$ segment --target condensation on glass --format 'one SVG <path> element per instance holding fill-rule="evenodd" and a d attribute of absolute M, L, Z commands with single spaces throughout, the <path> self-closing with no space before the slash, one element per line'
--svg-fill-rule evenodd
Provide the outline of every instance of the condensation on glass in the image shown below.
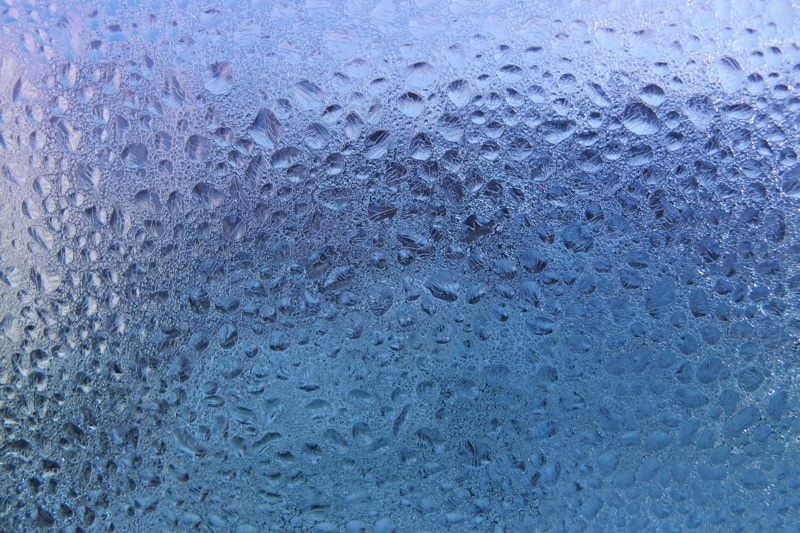
<path fill-rule="evenodd" d="M 304 1 L 12 4 L 0 2 L 0 531 L 400 532 L 405 531 L 794 531 L 800 521 L 800 434 L 798 374 L 800 351 L 800 98 L 797 10 L 787 0 L 725 2 L 480 2 Z"/>

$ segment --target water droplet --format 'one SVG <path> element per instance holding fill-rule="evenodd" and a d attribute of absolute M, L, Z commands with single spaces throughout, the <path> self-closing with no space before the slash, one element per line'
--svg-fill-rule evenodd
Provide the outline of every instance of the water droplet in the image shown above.
<path fill-rule="evenodd" d="M 646 103 L 655 107 L 660 106 L 665 101 L 666 97 L 664 90 L 660 86 L 653 84 L 647 84 L 641 91 L 642 100 Z"/>
<path fill-rule="evenodd" d="M 603 108 L 611 107 L 611 102 L 604 90 L 599 84 L 592 82 L 586 85 L 587 94 L 592 102 L 597 106 Z"/>
<path fill-rule="evenodd" d="M 717 69 L 719 76 L 720 83 L 723 89 L 727 93 L 733 93 L 738 89 L 745 76 L 743 71 L 737 60 L 729 56 L 724 56 L 717 63 Z"/>
<path fill-rule="evenodd" d="M 176 75 L 172 74 L 167 76 L 162 93 L 162 100 L 165 105 L 174 109 L 179 109 L 184 103 L 186 96 L 184 91 Z"/>
<path fill-rule="evenodd" d="M 427 135 L 420 133 L 412 138 L 409 144 L 409 156 L 413 159 L 421 161 L 429 159 L 433 150 L 433 144 L 431 140 Z"/>
<path fill-rule="evenodd" d="M 781 181 L 781 190 L 783 194 L 791 198 L 800 199 L 800 166 L 796 166 L 783 174 Z"/>
<path fill-rule="evenodd" d="M 694 125 L 700 131 L 705 131 L 711 123 L 715 112 L 714 104 L 708 96 L 696 96 L 689 99 L 683 109 L 686 116 Z"/>
<path fill-rule="evenodd" d="M 461 108 L 465 106 L 470 100 L 472 96 L 469 84 L 466 80 L 460 79 L 452 82 L 448 85 L 446 90 L 448 98 L 456 107 Z"/>
<path fill-rule="evenodd" d="M 212 185 L 205 182 L 196 184 L 192 191 L 192 196 L 202 205 L 208 209 L 212 210 L 220 206 L 224 200 L 224 195 Z"/>
<path fill-rule="evenodd" d="M 73 152 L 78 150 L 82 136 L 82 132 L 64 119 L 60 117 L 53 117 L 51 120 L 54 136 L 53 137 L 57 149 L 66 152 Z"/>
<path fill-rule="evenodd" d="M 465 129 L 461 120 L 458 116 L 452 115 L 443 115 L 438 122 L 438 131 L 445 140 L 452 142 L 458 142 L 463 138 Z"/>
<path fill-rule="evenodd" d="M 519 66 L 512 64 L 507 64 L 500 68 L 498 73 L 501 80 L 505 83 L 510 84 L 515 83 L 523 79 L 523 70 Z"/>
<path fill-rule="evenodd" d="M 330 140 L 330 133 L 324 126 L 318 123 L 309 124 L 304 136 L 304 143 L 310 148 L 318 150 L 324 148 Z"/>
<path fill-rule="evenodd" d="M 209 157 L 211 150 L 211 142 L 207 137 L 195 134 L 190 136 L 185 143 L 184 152 L 188 160 L 194 163 L 202 163 Z"/>
<path fill-rule="evenodd" d="M 628 130 L 637 135 L 643 136 L 655 134 L 660 128 L 659 120 L 654 111 L 644 104 L 638 103 L 628 104 L 623 112 L 621 119 L 623 124 Z"/>
<path fill-rule="evenodd" d="M 294 90 L 295 100 L 300 110 L 305 111 L 317 110 L 323 107 L 325 103 L 325 94 L 317 85 L 308 80 L 302 80 L 294 85 Z"/>
<path fill-rule="evenodd" d="M 233 83 L 233 68 L 231 64 L 227 62 L 215 62 L 207 67 L 204 74 L 204 86 L 211 94 L 218 95 L 225 95 L 230 93 Z"/>
<path fill-rule="evenodd" d="M 460 284 L 450 275 L 442 272 L 430 276 L 425 283 L 425 287 L 430 291 L 431 295 L 446 302 L 455 302 L 458 298 L 460 288 Z"/>
<path fill-rule="evenodd" d="M 435 68 L 427 62 L 417 62 L 406 68 L 406 81 L 411 87 L 420 88 L 426 88 L 433 84 L 436 81 L 437 75 Z"/>
<path fill-rule="evenodd" d="M 555 145 L 560 143 L 572 136 L 576 129 L 576 123 L 571 120 L 553 120 L 544 123 L 538 128 L 543 138 L 550 144 Z"/>
<path fill-rule="evenodd" d="M 274 149 L 280 142 L 283 136 L 283 129 L 281 123 L 272 111 L 263 108 L 258 111 L 256 116 L 248 129 L 251 138 L 259 145 L 268 149 Z"/>
<path fill-rule="evenodd" d="M 33 84 L 27 80 L 19 78 L 14 85 L 12 91 L 12 98 L 13 102 L 18 104 L 25 103 L 35 100 L 37 98 L 38 92 Z"/>
<path fill-rule="evenodd" d="M 270 159 L 271 167 L 277 169 L 287 169 L 296 164 L 301 156 L 301 152 L 295 147 L 286 147 L 275 152 Z"/>
<path fill-rule="evenodd" d="M 394 298 L 394 290 L 386 283 L 381 282 L 370 286 L 368 294 L 368 305 L 371 312 L 378 317 L 383 316 L 392 306 Z"/>
<path fill-rule="evenodd" d="M 398 108 L 403 115 L 412 118 L 417 118 L 422 114 L 425 108 L 425 103 L 423 98 L 417 94 L 412 92 L 406 92 L 398 98 Z"/>
<path fill-rule="evenodd" d="M 123 150 L 120 157 L 121 161 L 127 166 L 131 168 L 144 168 L 146 165 L 148 157 L 148 149 L 143 143 L 134 143 L 126 146 Z"/>
<path fill-rule="evenodd" d="M 162 204 L 157 193 L 148 189 L 144 189 L 136 193 L 133 198 L 134 203 L 136 207 L 152 214 L 158 214 L 162 209 Z"/>
<path fill-rule="evenodd" d="M 378 130 L 368 135 L 365 141 L 365 146 L 364 157 L 369 160 L 382 158 L 388 152 L 390 136 L 389 132 L 384 130 Z"/>

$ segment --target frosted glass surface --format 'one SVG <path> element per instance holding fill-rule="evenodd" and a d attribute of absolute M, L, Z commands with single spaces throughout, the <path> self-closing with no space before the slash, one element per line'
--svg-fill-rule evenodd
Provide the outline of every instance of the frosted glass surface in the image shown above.
<path fill-rule="evenodd" d="M 269 532 L 799 531 L 800 525 L 800 96 L 800 8 L 787 0 L 716 2 L 329 1 L 279 1 L 47 3 L 0 1 L 0 531 Z"/>

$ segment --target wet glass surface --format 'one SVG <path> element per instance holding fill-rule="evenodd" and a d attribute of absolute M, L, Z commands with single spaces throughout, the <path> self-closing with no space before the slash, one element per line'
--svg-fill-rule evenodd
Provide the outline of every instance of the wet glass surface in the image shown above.
<path fill-rule="evenodd" d="M 0 531 L 406 532 L 643 531 L 796 531 L 800 520 L 800 421 L 797 408 L 800 341 L 800 132 L 800 23 L 790 2 L 561 2 L 301 1 L 14 4 L 0 3 Z"/>

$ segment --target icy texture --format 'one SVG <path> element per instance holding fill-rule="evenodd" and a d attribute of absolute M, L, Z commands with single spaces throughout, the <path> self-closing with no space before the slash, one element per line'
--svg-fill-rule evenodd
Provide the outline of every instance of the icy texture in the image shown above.
<path fill-rule="evenodd" d="M 0 1 L 0 531 L 366 531 L 795 531 L 800 523 L 800 168 L 797 151 L 800 139 L 800 24 L 789 0 L 694 2 L 511 2 L 273 1 L 207 3 L 7 4 Z"/>

